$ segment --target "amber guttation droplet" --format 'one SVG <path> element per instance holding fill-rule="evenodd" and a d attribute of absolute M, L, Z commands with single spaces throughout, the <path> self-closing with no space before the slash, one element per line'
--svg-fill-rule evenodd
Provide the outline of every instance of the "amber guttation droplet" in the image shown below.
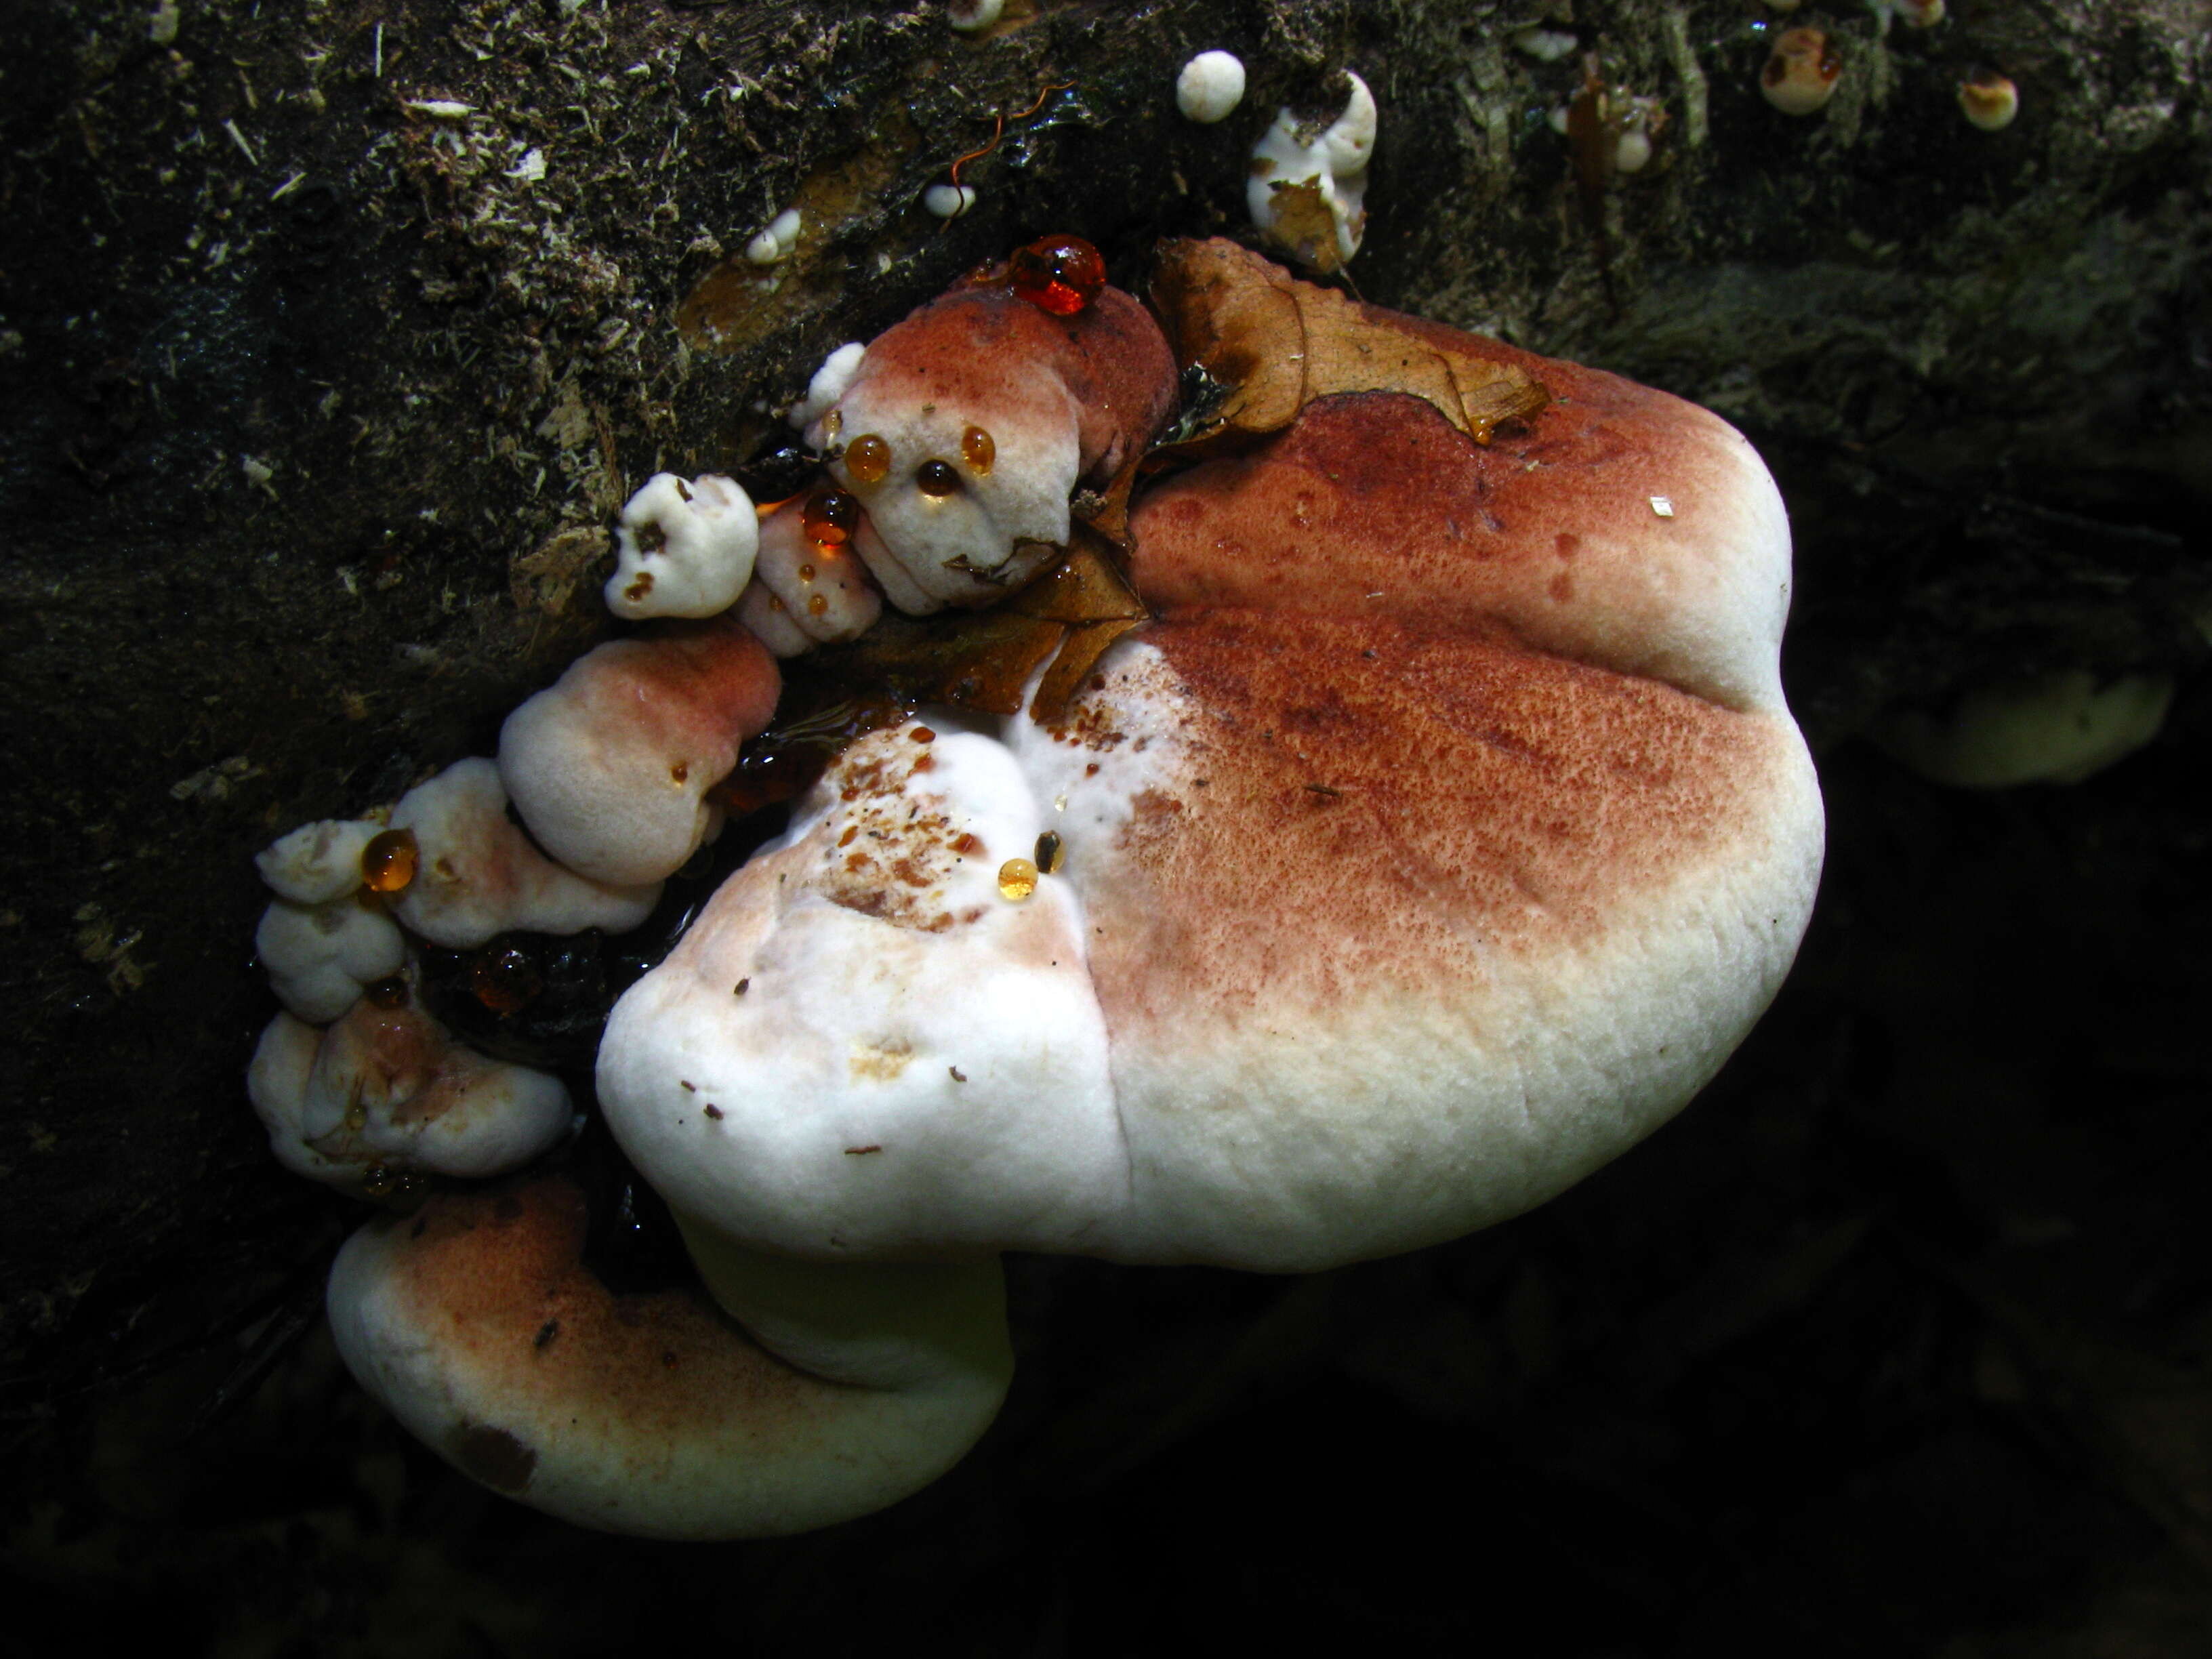
<path fill-rule="evenodd" d="M 1030 898 L 1036 890 L 1039 878 L 1037 866 L 1030 860 L 1018 857 L 1004 861 L 998 872 L 998 886 L 1002 896 L 1010 901 L 1019 902 Z"/>
<path fill-rule="evenodd" d="M 923 462 L 915 471 L 916 487 L 925 495 L 936 499 L 951 495 L 962 487 L 962 481 L 957 470 L 948 462 L 936 458 Z"/>
<path fill-rule="evenodd" d="M 816 577 L 816 568 L 811 563 L 802 563 L 799 568 L 799 576 L 802 581 L 811 582 Z"/>
<path fill-rule="evenodd" d="M 1037 836 L 1035 849 L 1035 863 L 1039 872 L 1048 875 L 1058 873 L 1065 862 L 1065 848 L 1061 836 L 1055 831 L 1045 830 Z"/>
<path fill-rule="evenodd" d="M 408 982 L 403 975 L 395 975 L 370 982 L 363 988 L 362 995 L 372 1006 L 386 1009 L 395 1009 L 407 1006 L 410 994 Z"/>
<path fill-rule="evenodd" d="M 911 740 L 919 744 L 927 744 L 934 741 L 937 734 L 931 727 L 917 725 L 908 734 Z"/>
<path fill-rule="evenodd" d="M 468 971 L 468 987 L 479 1003 L 493 1013 L 506 1017 L 521 1012 L 544 990 L 544 978 L 528 951 L 513 945 L 489 949 L 477 955 Z"/>
<path fill-rule="evenodd" d="M 821 489 L 809 498 L 802 512 L 802 524 L 810 539 L 821 545 L 841 545 L 849 540 L 860 519 L 860 506 L 856 498 L 840 490 Z"/>
<path fill-rule="evenodd" d="M 384 896 L 404 892 L 415 877 L 420 852 L 412 830 L 400 829 L 386 830 L 373 837 L 363 848 L 361 863 L 364 884 L 372 891 Z"/>
<path fill-rule="evenodd" d="M 1045 237 L 1016 250 L 1008 261 L 1007 282 L 1014 295 L 1056 316 L 1073 316 L 1089 307 L 1105 286 L 1106 272 L 1103 258 L 1095 246 L 1081 238 L 1063 234 Z"/>
<path fill-rule="evenodd" d="M 824 614 L 828 608 L 828 601 L 825 595 L 817 592 L 810 596 L 807 602 L 807 608 L 810 615 L 819 617 Z"/>
<path fill-rule="evenodd" d="M 972 471 L 980 477 L 988 475 L 995 459 L 995 443 L 989 432 L 979 426 L 970 425 L 964 429 L 961 441 L 962 454 Z"/>
<path fill-rule="evenodd" d="M 364 1170 L 362 1178 L 362 1190 L 368 1198 L 380 1200 L 390 1195 L 398 1184 L 392 1172 L 381 1163 L 372 1163 Z"/>
<path fill-rule="evenodd" d="M 891 462 L 890 448 L 886 440 L 878 434 L 867 434 L 856 438 L 847 447 L 843 458 L 846 469 L 855 485 L 866 486 L 879 483 L 888 475 Z"/>

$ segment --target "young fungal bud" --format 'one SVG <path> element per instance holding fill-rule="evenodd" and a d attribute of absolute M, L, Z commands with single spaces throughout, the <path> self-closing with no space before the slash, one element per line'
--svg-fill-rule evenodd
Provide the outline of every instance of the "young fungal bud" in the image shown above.
<path fill-rule="evenodd" d="M 1832 98 L 1844 64 L 1839 52 L 1822 31 L 1809 27 L 1789 29 L 1778 37 L 1761 75 L 1761 93 L 1771 106 L 1787 115 L 1807 116 L 1822 108 Z"/>
<path fill-rule="evenodd" d="M 1004 0 L 949 0 L 946 9 L 947 22 L 955 32 L 970 34 L 980 33 L 991 28 L 999 20 L 1004 9 Z"/>
<path fill-rule="evenodd" d="M 1516 30 L 1510 37 L 1515 49 L 1540 63 L 1559 62 L 1575 52 L 1580 45 L 1577 36 L 1570 30 L 1530 26 Z"/>
<path fill-rule="evenodd" d="M 369 820 L 326 820 L 307 824 L 286 835 L 256 856 L 254 862 L 265 884 L 281 898 L 299 905 L 317 905 L 346 896 L 361 886 L 364 878 L 362 853 L 378 838 L 382 825 Z"/>
<path fill-rule="evenodd" d="M 399 971 L 405 960 L 405 944 L 399 929 L 382 909 L 363 905 L 349 895 L 309 906 L 276 899 L 265 910 L 255 934 L 256 951 L 279 1000 L 294 1017 L 312 1024 L 323 1024 L 341 1016 L 369 983 Z"/>
<path fill-rule="evenodd" d="M 812 375 L 805 395 L 790 408 L 786 416 L 789 424 L 802 430 L 827 413 L 838 401 L 860 367 L 866 348 L 863 342 L 846 342 L 830 353 Z"/>
<path fill-rule="evenodd" d="M 941 182 L 932 185 L 924 192 L 923 204 L 931 214 L 941 219 L 951 220 L 962 216 L 974 207 L 977 194 L 971 186 Z"/>
<path fill-rule="evenodd" d="M 778 263 L 796 249 L 803 225 L 803 216 L 797 208 L 789 208 L 778 214 L 765 228 L 750 240 L 745 251 L 747 259 L 753 264 L 764 266 Z"/>
<path fill-rule="evenodd" d="M 1992 70 L 1975 68 L 1958 84 L 1957 97 L 1960 108 L 1970 123 L 1984 131 L 2000 131 L 2012 124 L 2019 111 L 2019 94 L 2011 79 Z"/>
<path fill-rule="evenodd" d="M 830 477 L 860 500 L 865 510 L 849 544 L 891 605 L 908 614 L 995 604 L 1048 564 L 1070 539 L 1070 499 L 1079 487 L 1104 489 L 1138 454 L 1174 399 L 1174 362 L 1157 325 L 1131 296 L 1106 284 L 1103 258 L 1079 237 L 1042 237 L 989 276 L 969 280 L 875 340 L 842 398 L 806 434 L 830 459 Z M 742 616 L 773 652 L 805 649 L 789 614 L 776 612 L 773 584 Z"/>
<path fill-rule="evenodd" d="M 1929 29 L 1943 21 L 1947 14 L 1946 0 L 1887 0 L 1884 9 L 1895 14 L 1907 27 L 1919 30 Z"/>
<path fill-rule="evenodd" d="M 1256 229 L 1300 263 L 1325 275 L 1340 269 L 1358 251 L 1364 228 L 1364 190 L 1378 125 L 1377 107 L 1367 85 L 1357 74 L 1346 70 L 1347 94 L 1342 111 L 1325 125 L 1301 119 L 1285 106 L 1253 149 L 1248 183 L 1248 208 Z"/>
<path fill-rule="evenodd" d="M 750 574 L 758 538 L 752 501 L 732 478 L 709 474 L 688 482 L 671 473 L 654 475 L 624 506 L 617 531 L 617 568 L 602 590 L 605 602 L 613 613 L 633 622 L 665 617 L 702 617 L 720 613 L 734 603 Z"/>
<path fill-rule="evenodd" d="M 1622 174 L 1636 174 L 1648 166 L 1654 154 L 1654 140 L 1668 124 L 1664 107 L 1656 98 L 1631 94 L 1620 100 L 1618 113 L 1613 118 L 1615 132 L 1613 161 L 1613 171 Z"/>
<path fill-rule="evenodd" d="M 1246 71 L 1240 59 L 1229 52 L 1216 50 L 1198 53 L 1182 66 L 1175 85 L 1178 109 L 1184 118 L 1200 125 L 1211 125 L 1224 119 L 1240 105 L 1246 88 Z"/>

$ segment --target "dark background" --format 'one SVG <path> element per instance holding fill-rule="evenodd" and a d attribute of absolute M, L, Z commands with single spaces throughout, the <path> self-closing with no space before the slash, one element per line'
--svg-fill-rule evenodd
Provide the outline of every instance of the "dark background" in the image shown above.
<path fill-rule="evenodd" d="M 355 3 L 123 4 L 19 0 L 0 11 L 0 990 L 11 1011 L 0 1086 L 0 1653 L 115 1647 L 153 1621 L 165 1648 L 228 1655 L 593 1653 L 665 1631 L 743 1650 L 1103 1653 L 1304 1637 L 1580 1654 L 2190 1655 L 2212 1652 L 2212 1320 L 2206 969 L 2206 501 L 2212 494 L 2212 138 L 2202 5 L 1960 0 L 1925 33 L 1815 7 L 1847 64 L 1827 111 L 1791 121 L 1755 93 L 1775 15 L 1732 0 L 1577 6 L 1607 76 L 1668 106 L 1656 162 L 1607 192 L 1606 273 L 1547 112 L 1577 79 L 1505 44 L 1540 8 L 1422 0 L 1022 4 L 992 37 L 953 37 L 936 5 Z M 254 849 L 293 823 L 386 799 L 416 771 L 484 748 L 500 714 L 596 636 L 605 523 L 647 471 L 732 464 L 831 344 L 873 333 L 970 264 L 1052 228 L 1088 234 L 1132 282 L 1159 234 L 1239 231 L 1243 153 L 1269 111 L 1350 64 L 1374 86 L 1384 122 L 1353 279 L 1365 297 L 1620 370 L 1711 404 L 1760 444 L 1791 503 L 1800 575 L 1787 674 L 1828 792 L 1831 862 L 1796 975 L 1725 1074 L 1676 1125 L 1545 1210 L 1449 1248 L 1304 1279 L 1012 1261 L 1020 1372 L 1001 1423 L 950 1480 L 890 1513 L 807 1538 L 744 1546 L 658 1547 L 588 1536 L 477 1492 L 399 1433 L 345 1378 L 314 1316 L 322 1268 L 355 1214 L 275 1169 L 242 1098 L 243 1060 L 273 1005 L 250 963 Z M 1905 713 L 2064 668 L 2176 678 L 2175 708 L 2148 749 L 2080 785 L 1963 793 L 1919 780 L 1869 741 Z M 810 229 L 774 294 L 738 289 L 720 356 L 683 344 L 678 301 L 794 199 Z M 1241 52 L 1253 89 L 1219 129 L 1181 123 L 1168 89 L 1193 50 Z M 951 161 L 1057 82 L 1076 82 L 967 171 L 979 207 L 948 228 L 915 204 Z M 2021 117 L 1998 135 L 1966 125 L 1952 88 L 1979 61 L 2020 83 Z"/>

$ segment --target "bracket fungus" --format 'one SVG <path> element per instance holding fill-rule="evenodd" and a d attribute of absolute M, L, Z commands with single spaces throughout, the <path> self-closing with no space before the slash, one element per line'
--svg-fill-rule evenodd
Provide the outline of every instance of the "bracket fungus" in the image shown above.
<path fill-rule="evenodd" d="M 771 799 L 789 808 L 731 836 L 719 887 L 607 1012 L 592 1082 L 626 1165 L 665 1204 L 696 1275 L 690 1287 L 623 1291 L 593 1266 L 590 1161 L 529 1172 L 519 1149 L 457 1170 L 501 1184 L 436 1190 L 358 1233 L 331 1275 L 331 1322 L 356 1376 L 429 1444 L 484 1484 L 580 1523 L 671 1538 L 758 1534 L 825 1524 L 892 1502 L 949 1468 L 990 1423 L 1012 1371 L 996 1257 L 1009 1248 L 1280 1272 L 1319 1269 L 1445 1240 L 1538 1205 L 1650 1133 L 1709 1079 L 1779 986 L 1809 914 L 1824 833 L 1815 778 L 1778 678 L 1790 568 L 1781 501 L 1750 446 L 1718 418 L 1660 392 L 1344 298 L 1224 241 L 1167 244 L 1146 300 L 1103 284 L 1095 250 L 1059 237 L 973 276 L 867 345 L 811 421 L 828 475 L 764 523 L 753 581 L 735 612 L 603 645 L 510 719 L 498 763 L 463 763 L 487 803 L 503 778 L 528 834 L 585 893 L 646 895 L 721 825 Z M 307 1173 L 371 1152 L 438 1171 L 371 1111 L 406 1090 L 363 1091 L 349 1143 L 307 1111 L 317 1077 L 406 1024 L 373 1001 L 330 1026 L 280 1015 L 254 1064 L 254 1097 Z M 438 816 L 400 804 L 432 870 L 495 885 L 498 860 L 454 855 Z M 554 932 L 634 922 L 575 903 L 517 923 L 505 896 L 440 908 Z M 271 849 L 272 871 L 318 866 L 360 838 L 334 830 Z M 410 1013 L 421 1047 L 465 1072 L 457 1038 Z M 776 792 L 752 786 L 808 742 L 817 762 Z M 410 958 L 439 937 L 400 894 Z M 743 624 L 767 613 L 794 625 L 763 648 Z"/>

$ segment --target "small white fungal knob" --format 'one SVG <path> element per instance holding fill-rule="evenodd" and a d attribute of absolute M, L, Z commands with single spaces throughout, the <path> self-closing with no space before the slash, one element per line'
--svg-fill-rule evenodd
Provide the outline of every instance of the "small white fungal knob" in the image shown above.
<path fill-rule="evenodd" d="M 946 10 L 948 22 L 954 30 L 964 33 L 978 33 L 988 29 L 997 22 L 1003 10 L 1003 0 L 949 0 Z"/>
<path fill-rule="evenodd" d="M 733 605 L 751 574 L 757 544 L 757 519 L 747 494 L 730 478 L 709 474 L 688 481 L 666 472 L 654 475 L 625 505 L 617 529 L 617 568 L 603 588 L 605 602 L 614 613 L 633 622 L 661 617 L 702 617 L 714 615 Z"/>
<path fill-rule="evenodd" d="M 787 208 L 775 217 L 769 225 L 750 240 L 745 250 L 747 259 L 756 264 L 767 265 L 777 263 L 795 250 L 803 225 L 803 216 L 797 208 Z"/>
<path fill-rule="evenodd" d="M 972 208 L 976 199 L 976 193 L 971 186 L 939 183 L 930 186 L 924 193 L 923 203 L 929 212 L 938 217 L 949 220 L 961 216 Z"/>
<path fill-rule="evenodd" d="M 1182 115 L 1194 122 L 1208 125 L 1218 122 L 1233 112 L 1242 100 L 1246 87 L 1246 71 L 1240 59 L 1226 51 L 1212 50 L 1196 55 L 1182 68 L 1176 81 L 1176 102 Z"/>

